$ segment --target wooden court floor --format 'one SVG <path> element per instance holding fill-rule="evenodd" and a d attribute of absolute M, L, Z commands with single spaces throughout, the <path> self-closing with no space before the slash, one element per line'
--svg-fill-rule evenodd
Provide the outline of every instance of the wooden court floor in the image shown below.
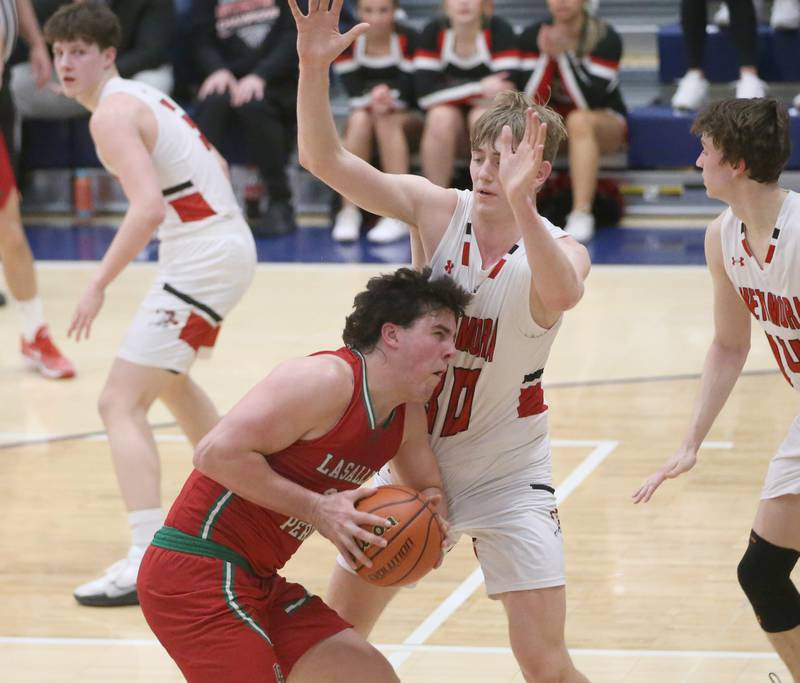
<path fill-rule="evenodd" d="M 745 545 L 767 463 L 797 411 L 796 395 L 776 372 L 765 339 L 755 329 L 748 369 L 711 434 L 696 471 L 664 486 L 646 508 L 630 504 L 630 493 L 679 443 L 697 386 L 696 378 L 711 334 L 710 281 L 702 268 L 596 267 L 590 277 L 584 301 L 568 316 L 545 372 L 545 393 L 551 412 L 555 470 L 568 565 L 568 644 L 579 667 L 594 683 L 767 683 L 770 670 L 792 680 L 770 649 L 736 583 L 735 568 Z M 16 683 L 166 683 L 183 679 L 149 631 L 137 607 L 108 610 L 79 607 L 70 592 L 123 555 L 129 541 L 95 402 L 119 341 L 154 271 L 153 265 L 135 265 L 111 288 L 89 344 L 64 341 L 69 314 L 91 273 L 93 264 L 42 264 L 38 275 L 55 335 L 79 366 L 77 380 L 51 383 L 25 371 L 18 356 L 15 312 L 0 308 L 0 510 L 0 680 Z M 226 322 L 214 358 L 198 362 L 194 374 L 224 412 L 280 359 L 338 345 L 345 314 L 368 275 L 390 267 L 261 266 L 246 298 Z M 452 551 L 445 564 L 413 590 L 402 591 L 373 636 L 407 682 L 505 683 L 523 681 L 508 647 L 502 607 L 486 598 L 471 548 L 463 542 Z M 162 456 L 164 502 L 168 506 L 190 469 L 191 451 L 160 406 L 152 412 Z M 313 535 L 283 573 L 322 594 L 335 553 L 325 540 Z"/>

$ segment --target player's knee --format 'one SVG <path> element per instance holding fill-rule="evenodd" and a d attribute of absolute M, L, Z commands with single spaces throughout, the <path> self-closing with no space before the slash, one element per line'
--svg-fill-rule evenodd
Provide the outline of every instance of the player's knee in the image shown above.
<path fill-rule="evenodd" d="M 517 656 L 518 662 L 525 676 L 525 680 L 529 683 L 563 683 L 568 680 L 573 667 L 566 651 L 561 651 L 557 648 L 549 648 L 545 650 L 532 649 L 521 656 Z"/>
<path fill-rule="evenodd" d="M 28 252 L 29 248 L 22 226 L 17 222 L 11 220 L 0 228 L 0 253 L 4 260 L 11 260 Z"/>
<path fill-rule="evenodd" d="M 754 610 L 759 623 L 764 631 L 771 633 L 786 631 L 800 625 L 800 595 L 791 580 L 790 575 L 800 555 L 799 551 L 774 545 L 751 531 L 750 541 L 737 569 L 739 582 Z"/>
<path fill-rule="evenodd" d="M 576 109 L 569 113 L 566 119 L 566 125 L 569 137 L 573 137 L 583 135 L 594 135 L 594 130 L 593 121 L 590 110 Z"/>

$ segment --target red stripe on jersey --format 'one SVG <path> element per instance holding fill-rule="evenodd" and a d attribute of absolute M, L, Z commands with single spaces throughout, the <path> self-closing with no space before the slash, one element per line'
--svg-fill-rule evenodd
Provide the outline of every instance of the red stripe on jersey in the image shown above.
<path fill-rule="evenodd" d="M 161 104 L 172 111 L 176 111 L 176 107 L 168 100 L 166 98 L 162 98 L 160 101 L 160 105 Z"/>
<path fill-rule="evenodd" d="M 540 414 L 546 411 L 548 407 L 544 402 L 543 388 L 538 382 L 535 386 L 526 387 L 521 389 L 518 404 L 517 410 L 519 418 Z"/>
<path fill-rule="evenodd" d="M 217 214 L 207 203 L 199 191 L 176 199 L 168 203 L 174 208 L 182 222 L 191 222 L 201 220 Z"/>
<path fill-rule="evenodd" d="M 415 57 L 421 57 L 433 59 L 440 59 L 441 57 L 440 52 L 433 51 L 424 49 L 417 49 L 415 53 Z"/>
<path fill-rule="evenodd" d="M 747 242 L 746 238 L 742 240 L 742 244 L 745 251 L 748 256 L 752 257 L 752 253 Z"/>
<path fill-rule="evenodd" d="M 467 266 L 469 265 L 469 252 L 470 242 L 464 242 L 462 249 L 462 265 Z"/>
<path fill-rule="evenodd" d="M 765 263 L 770 263 L 772 259 L 775 252 L 775 246 L 774 244 L 770 244 L 770 245 L 767 252 L 765 260 Z"/>
<path fill-rule="evenodd" d="M 339 55 L 334 61 L 334 63 L 339 64 L 348 62 L 352 62 L 354 59 L 352 52 L 349 50 Z"/>
<path fill-rule="evenodd" d="M 489 279 L 494 279 L 498 274 L 504 265 L 505 265 L 506 261 L 505 259 L 500 259 L 495 265 L 488 276 Z"/>
<path fill-rule="evenodd" d="M 482 32 L 484 37 L 485 42 L 491 54 L 492 41 L 491 40 L 492 36 L 491 32 L 489 28 L 485 28 Z"/>
<path fill-rule="evenodd" d="M 541 52 L 535 51 L 521 50 L 520 54 L 523 59 L 538 59 Z"/>
<path fill-rule="evenodd" d="M 610 68 L 617 70 L 619 66 L 619 61 L 608 60 L 596 57 L 590 57 L 590 62 L 596 64 Z"/>
<path fill-rule="evenodd" d="M 510 49 L 491 54 L 493 60 L 509 57 L 520 57 L 520 51 L 516 49 Z"/>
<path fill-rule="evenodd" d="M 221 326 L 210 324 L 206 319 L 192 311 L 186 323 L 182 329 L 179 338 L 184 341 L 196 351 L 202 346 L 210 348 L 214 346 Z"/>

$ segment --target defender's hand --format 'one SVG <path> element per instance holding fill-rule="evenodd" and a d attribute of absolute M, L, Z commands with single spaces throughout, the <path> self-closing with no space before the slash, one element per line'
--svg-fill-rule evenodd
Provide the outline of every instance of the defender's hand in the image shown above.
<path fill-rule="evenodd" d="M 342 52 L 360 35 L 368 30 L 370 24 L 360 23 L 343 35 L 338 30 L 339 18 L 343 0 L 333 0 L 328 8 L 328 0 L 309 0 L 309 11 L 306 16 L 300 10 L 295 0 L 287 0 L 297 27 L 297 50 L 301 67 L 316 67 L 327 68 L 335 59 Z"/>
<path fill-rule="evenodd" d="M 689 470 L 696 464 L 697 458 L 696 450 L 691 449 L 681 448 L 658 470 L 647 479 L 632 496 L 633 503 L 648 502 L 658 487 L 667 479 L 672 479 Z"/>

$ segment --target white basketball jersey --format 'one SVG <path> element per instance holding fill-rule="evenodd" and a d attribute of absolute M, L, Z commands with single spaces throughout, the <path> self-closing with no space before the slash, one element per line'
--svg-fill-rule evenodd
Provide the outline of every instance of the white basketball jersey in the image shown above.
<path fill-rule="evenodd" d="M 208 226 L 240 215 L 240 209 L 230 184 L 210 144 L 190 117 L 168 96 L 147 84 L 114 76 L 105 85 L 100 96 L 100 100 L 112 94 L 122 92 L 137 98 L 146 104 L 154 114 L 158 128 L 157 140 L 151 155 L 167 206 L 166 217 L 159 227 L 158 236 L 162 240 L 191 235 Z"/>
<path fill-rule="evenodd" d="M 550 349 L 562 319 L 549 330 L 542 329 L 531 318 L 529 305 L 531 275 L 522 238 L 489 270 L 482 270 L 481 256 L 471 225 L 472 191 L 459 191 L 457 206 L 449 225 L 431 261 L 434 276 L 448 275 L 475 296 L 459 322 L 456 339 L 457 353 L 440 385 L 428 405 L 428 424 L 449 497 L 465 493 L 483 481 L 496 480 L 523 470 L 546 485 L 551 482 L 549 448 L 537 448 L 547 439 L 548 421 L 541 381 Z M 566 235 L 562 230 L 545 221 L 554 239 Z"/>
<path fill-rule="evenodd" d="M 744 224 L 728 208 L 723 215 L 721 227 L 721 242 L 724 265 L 728 276 L 754 317 L 763 329 L 782 374 L 794 389 L 800 391 L 800 194 L 789 192 L 780 210 L 762 268 L 753 255 L 747 242 Z"/>

